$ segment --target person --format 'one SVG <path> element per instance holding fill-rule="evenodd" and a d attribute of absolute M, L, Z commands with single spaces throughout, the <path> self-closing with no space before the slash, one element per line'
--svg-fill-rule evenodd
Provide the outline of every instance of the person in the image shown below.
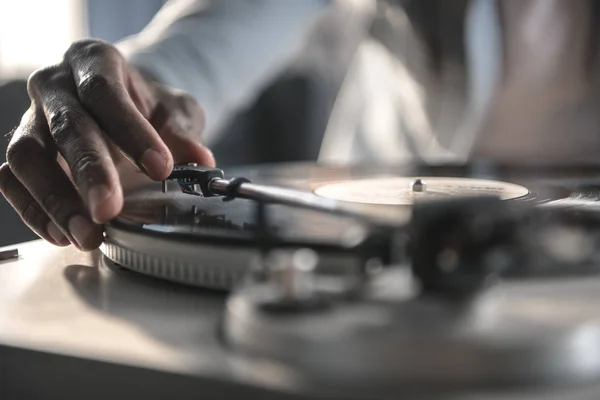
<path fill-rule="evenodd" d="M 599 144 L 596 97 L 590 81 L 596 78 L 592 67 L 596 2 L 585 0 L 558 1 L 538 0 L 399 0 L 386 2 L 374 0 L 202 0 L 169 2 L 141 33 L 114 46 L 91 38 L 72 44 L 60 63 L 34 72 L 27 82 L 31 105 L 12 135 L 6 162 L 0 169 L 0 190 L 27 225 L 41 237 L 59 247 L 71 244 L 84 251 L 96 249 L 102 241 L 102 224 L 117 216 L 123 205 L 123 188 L 142 176 L 155 180 L 166 179 L 174 164 L 193 161 L 213 167 L 216 162 L 209 148 L 223 123 L 238 109 L 249 102 L 285 66 L 298 61 L 311 45 L 312 33 L 325 26 L 330 47 L 320 53 L 326 63 L 335 64 L 343 77 L 322 143 L 320 161 L 329 163 L 421 161 L 428 162 L 456 162 L 478 157 L 548 160 L 593 159 Z M 575 135 L 565 135 L 575 123 Z"/>

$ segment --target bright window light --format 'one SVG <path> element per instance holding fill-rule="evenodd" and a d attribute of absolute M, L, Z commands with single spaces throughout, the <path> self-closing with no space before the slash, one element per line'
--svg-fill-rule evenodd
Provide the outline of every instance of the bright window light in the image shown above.
<path fill-rule="evenodd" d="M 0 0 L 0 80 L 25 75 L 42 66 L 59 61 L 71 42 L 84 36 L 86 29 L 83 0 Z"/>

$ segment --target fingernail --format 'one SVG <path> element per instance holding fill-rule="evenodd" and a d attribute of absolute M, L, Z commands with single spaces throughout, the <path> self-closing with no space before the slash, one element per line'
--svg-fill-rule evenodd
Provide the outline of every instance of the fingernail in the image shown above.
<path fill-rule="evenodd" d="M 148 174 L 157 177 L 162 176 L 165 172 L 166 166 L 168 161 L 166 157 L 161 153 L 152 149 L 148 149 L 142 156 L 140 162 L 142 166 Z"/>
<path fill-rule="evenodd" d="M 93 233 L 94 229 L 93 225 L 85 218 L 78 215 L 73 217 L 69 221 L 69 230 L 71 234 L 81 249 L 85 244 Z"/>
<path fill-rule="evenodd" d="M 57 226 L 51 221 L 47 223 L 46 231 L 51 238 L 58 244 L 62 243 L 65 238 L 65 236 Z"/>
<path fill-rule="evenodd" d="M 107 185 L 102 184 L 98 184 L 91 187 L 88 192 L 88 204 L 91 209 L 92 215 L 97 216 L 100 212 L 106 201 L 113 195 L 113 191 L 110 190 Z"/>

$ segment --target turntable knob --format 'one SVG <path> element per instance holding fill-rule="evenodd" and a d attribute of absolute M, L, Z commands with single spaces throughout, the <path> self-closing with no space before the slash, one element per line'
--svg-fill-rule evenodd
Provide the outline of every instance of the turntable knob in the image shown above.
<path fill-rule="evenodd" d="M 421 193 L 426 191 L 427 187 L 427 186 L 424 180 L 420 178 L 419 178 L 417 179 L 416 179 L 410 183 L 410 189 L 414 192 Z"/>
<path fill-rule="evenodd" d="M 315 269 L 318 263 L 318 255 L 311 249 L 290 250 L 286 249 L 277 249 L 270 252 L 266 259 L 266 265 L 268 273 L 267 286 L 268 290 L 262 294 L 261 308 L 267 312 L 280 313 L 289 313 L 306 312 L 323 309 L 329 304 L 316 290 L 316 282 Z"/>
<path fill-rule="evenodd" d="M 271 282 L 274 284 L 281 297 L 287 299 L 301 300 L 311 297 L 314 291 L 314 271 L 318 261 L 318 257 L 316 253 L 309 249 L 294 250 L 296 251 L 282 250 L 273 250 L 269 255 L 267 261 L 267 265 Z"/>

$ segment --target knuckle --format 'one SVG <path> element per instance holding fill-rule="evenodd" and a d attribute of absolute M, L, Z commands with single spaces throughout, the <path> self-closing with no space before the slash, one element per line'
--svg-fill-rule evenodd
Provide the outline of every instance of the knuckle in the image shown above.
<path fill-rule="evenodd" d="M 106 42 L 96 39 L 84 39 L 75 42 L 70 46 L 66 53 L 66 57 L 69 58 L 77 57 L 84 58 L 91 58 L 102 57 L 113 52 L 114 51 L 114 47 Z"/>
<path fill-rule="evenodd" d="M 0 192 L 4 193 L 5 192 L 10 180 L 11 180 L 12 176 L 8 163 L 3 163 L 0 167 Z"/>
<path fill-rule="evenodd" d="M 193 96 L 188 93 L 184 92 L 177 94 L 177 97 L 179 101 L 183 106 L 184 107 L 188 109 L 200 108 L 199 104 Z"/>
<path fill-rule="evenodd" d="M 105 76 L 98 74 L 89 74 L 80 81 L 78 88 L 79 95 L 81 100 L 84 105 L 89 105 L 106 99 L 109 97 L 113 90 L 112 84 Z"/>
<path fill-rule="evenodd" d="M 176 101 L 180 109 L 185 110 L 186 113 L 192 115 L 199 113 L 203 114 L 204 110 L 200 103 L 196 99 L 196 98 L 189 94 L 184 92 L 181 92 L 176 95 Z"/>
<path fill-rule="evenodd" d="M 198 131 L 203 130 L 205 126 L 206 116 L 204 108 L 197 101 L 193 96 L 187 93 L 181 93 L 177 95 L 177 102 L 182 113 L 185 117 L 185 120 L 178 121 L 182 129 L 187 132 Z"/>
<path fill-rule="evenodd" d="M 34 98 L 39 90 L 47 86 L 58 77 L 61 73 L 61 68 L 57 65 L 41 68 L 35 71 L 28 77 L 27 84 L 27 90 L 30 98 Z"/>
<path fill-rule="evenodd" d="M 57 144 L 65 143 L 80 126 L 84 121 L 85 116 L 83 112 L 73 107 L 68 106 L 64 106 L 59 108 L 50 115 L 49 123 L 49 127 L 54 139 Z"/>
<path fill-rule="evenodd" d="M 103 167 L 102 159 L 98 153 L 92 150 L 85 151 L 80 151 L 77 155 L 77 157 L 70 166 L 75 182 L 78 186 L 94 183 L 103 177 L 102 175 Z"/>
<path fill-rule="evenodd" d="M 41 206 L 48 214 L 53 216 L 59 220 L 61 220 L 60 216 L 63 214 L 64 209 L 63 205 L 64 201 L 63 197 L 58 193 L 54 191 L 49 191 L 41 197 L 40 202 L 39 202 Z"/>
<path fill-rule="evenodd" d="M 21 219 L 31 226 L 38 229 L 43 229 L 43 223 L 46 218 L 42 211 L 39 207 L 35 202 L 30 200 L 24 205 L 20 213 Z"/>
<path fill-rule="evenodd" d="M 5 176 L 7 176 L 9 173 L 10 175 L 10 168 L 8 163 L 6 162 L 5 162 L 0 165 L 0 177 Z"/>
<path fill-rule="evenodd" d="M 38 140 L 29 135 L 24 135 L 11 142 L 8 146 L 6 156 L 8 164 L 16 168 L 22 168 L 30 163 L 30 160 L 38 155 L 42 149 L 42 147 Z"/>

